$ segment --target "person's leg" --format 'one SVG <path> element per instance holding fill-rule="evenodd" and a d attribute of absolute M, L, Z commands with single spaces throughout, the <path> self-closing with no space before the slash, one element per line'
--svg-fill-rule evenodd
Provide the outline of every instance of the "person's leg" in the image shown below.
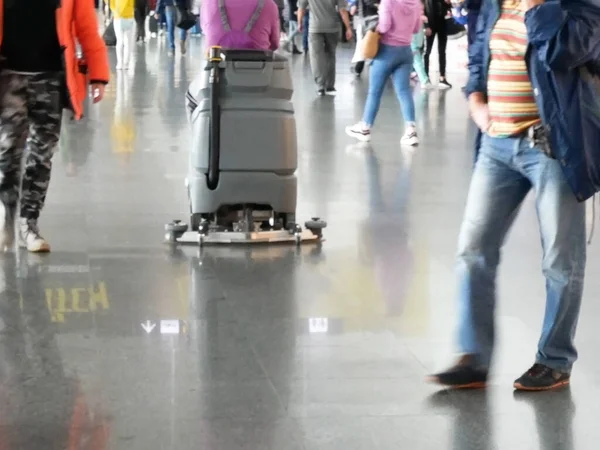
<path fill-rule="evenodd" d="M 430 84 L 429 76 L 427 74 L 425 67 L 423 56 L 423 48 L 425 41 L 424 37 L 424 33 L 422 31 L 414 35 L 411 44 L 411 48 L 413 52 L 413 67 L 416 72 L 420 82 L 421 86 L 426 86 Z"/>
<path fill-rule="evenodd" d="M 145 26 L 146 16 L 145 9 L 136 6 L 135 10 L 136 32 L 136 41 L 145 41 Z"/>
<path fill-rule="evenodd" d="M 436 34 L 435 27 L 434 29 L 432 25 L 431 29 L 431 33 L 430 35 L 426 37 L 426 48 L 424 58 L 425 71 L 428 76 L 429 76 L 430 61 L 430 57 L 432 50 Z"/>
<path fill-rule="evenodd" d="M 410 84 L 410 77 L 413 66 L 413 59 L 411 47 L 404 47 L 396 48 L 396 63 L 395 68 L 392 74 L 392 80 L 401 109 L 405 125 L 405 131 L 401 141 L 403 145 L 414 146 L 418 145 L 419 141 L 416 129 L 415 106 L 412 92 Z"/>
<path fill-rule="evenodd" d="M 546 281 L 546 306 L 543 327 L 536 357 L 536 363 L 564 373 L 570 373 L 573 364 L 577 358 L 574 340 L 582 298 L 586 260 L 585 204 L 578 202 L 566 180 L 559 162 L 546 156 L 536 148 L 531 148 L 525 140 L 522 145 L 522 164 L 533 186 L 536 196 L 536 207 L 541 235 L 543 254 L 542 268 Z"/>
<path fill-rule="evenodd" d="M 361 141 L 370 141 L 370 131 L 375 121 L 380 105 L 381 100 L 385 87 L 386 83 L 392 72 L 393 68 L 392 63 L 392 48 L 380 43 L 379 51 L 375 58 L 373 59 L 369 75 L 369 88 L 363 114 L 362 121 L 354 125 L 346 127 L 346 134 Z"/>
<path fill-rule="evenodd" d="M 27 89 L 29 76 L 25 75 L 8 73 L 0 73 L 0 133 L 2 137 L 0 141 L 0 252 L 11 249 L 14 243 L 15 223 L 15 218 L 19 195 L 21 171 L 21 162 L 28 130 L 27 114 Z"/>
<path fill-rule="evenodd" d="M 325 38 L 323 33 L 315 33 L 311 32 L 309 35 L 309 46 L 310 62 L 313 75 L 319 94 L 325 93 L 324 92 L 326 88 L 327 75 L 326 71 L 327 64 L 325 52 Z"/>
<path fill-rule="evenodd" d="M 286 43 L 287 50 L 295 54 L 300 53 L 296 45 L 295 39 L 299 32 L 298 25 L 297 21 L 290 20 L 289 25 L 289 30 L 288 39 Z"/>
<path fill-rule="evenodd" d="M 183 29 L 179 29 L 180 39 L 180 48 L 182 55 L 185 55 L 187 50 L 187 41 L 188 31 Z"/>
<path fill-rule="evenodd" d="M 458 340 L 459 350 L 463 355 L 455 366 L 430 377 L 430 381 L 454 388 L 480 388 L 486 385 L 495 342 L 496 277 L 505 238 L 527 194 L 531 189 L 531 183 L 521 172 L 521 167 L 513 162 L 513 157 L 519 148 L 520 140 L 490 138 L 486 136 L 483 140 L 481 150 L 473 172 L 459 238 L 457 261 L 459 313 Z"/>
<path fill-rule="evenodd" d="M 514 139 L 497 139 L 485 137 L 472 177 L 458 244 L 459 308 L 460 313 L 459 336 L 459 346 L 462 353 L 476 355 L 479 363 L 487 369 L 491 362 L 495 336 L 494 312 L 496 300 L 496 274 L 500 259 L 502 245 L 524 199 L 531 188 L 531 184 L 511 163 L 511 158 L 518 141 Z"/>
<path fill-rule="evenodd" d="M 119 70 L 124 67 L 124 57 L 125 41 L 124 32 L 123 25 L 124 27 L 123 19 L 114 18 L 113 23 L 116 41 L 116 54 L 117 62 L 116 69 Z"/>
<path fill-rule="evenodd" d="M 20 222 L 20 231 L 21 245 L 33 252 L 45 252 L 50 250 L 50 246 L 40 234 L 37 223 L 40 212 L 44 205 L 51 174 L 52 162 L 52 157 L 56 148 L 60 134 L 62 115 L 62 82 L 59 75 L 40 74 L 31 78 L 29 93 L 29 134 L 27 140 L 25 163 L 21 187 Z"/>
<path fill-rule="evenodd" d="M 392 74 L 392 81 L 398 100 L 400 103 L 403 116 L 406 126 L 414 128 L 416 120 L 415 113 L 414 101 L 410 84 L 410 76 L 413 64 L 412 50 L 408 47 L 397 47 L 394 49 L 395 57 L 395 67 Z"/>
<path fill-rule="evenodd" d="M 447 82 L 446 75 L 446 54 L 447 42 L 448 38 L 445 27 L 441 27 L 437 33 L 438 45 L 439 70 L 440 76 L 440 82 L 443 87 L 451 88 L 452 86 Z"/>
<path fill-rule="evenodd" d="M 338 33 L 324 33 L 325 47 L 325 60 L 327 65 L 326 68 L 326 90 L 330 92 L 335 92 L 336 72 L 336 51 L 339 39 Z"/>
<path fill-rule="evenodd" d="M 302 34 L 303 42 L 303 51 L 306 51 L 305 52 L 309 50 L 309 11 L 307 10 L 304 15 L 303 18 L 303 36 Z"/>
<path fill-rule="evenodd" d="M 133 55 L 135 44 L 134 36 L 135 34 L 135 23 L 133 19 L 123 19 L 123 38 L 124 42 L 123 53 L 124 60 L 123 61 L 123 68 L 127 70 L 130 66 Z"/>
<path fill-rule="evenodd" d="M 373 60 L 369 76 L 369 87 L 363 115 L 363 122 L 367 127 L 371 128 L 374 124 L 380 105 L 381 100 L 387 81 L 391 74 L 393 69 L 391 60 L 392 56 L 390 47 L 384 45 L 380 45 L 380 49 L 377 55 Z"/>
<path fill-rule="evenodd" d="M 176 23 L 175 25 L 176 17 L 176 8 L 168 5 L 165 9 L 165 16 L 167 31 L 167 36 L 169 48 L 171 52 L 175 52 L 175 31 Z"/>

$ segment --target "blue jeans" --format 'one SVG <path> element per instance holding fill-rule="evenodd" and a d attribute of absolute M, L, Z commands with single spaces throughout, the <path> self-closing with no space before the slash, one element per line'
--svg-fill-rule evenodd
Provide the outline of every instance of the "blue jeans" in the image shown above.
<path fill-rule="evenodd" d="M 289 48 L 293 50 L 296 47 L 295 40 L 296 37 L 299 33 L 298 21 L 289 20 L 289 30 L 287 38 L 287 44 L 291 47 Z"/>
<path fill-rule="evenodd" d="M 546 309 L 535 361 L 557 370 L 569 371 L 578 355 L 573 343 L 581 304 L 586 257 L 585 204 L 577 201 L 566 181 L 558 161 L 549 158 L 536 148 L 531 148 L 528 140 L 523 138 L 494 138 L 484 135 L 472 178 L 458 246 L 459 301 L 460 307 L 459 344 L 461 352 L 476 355 L 483 366 L 490 366 L 494 344 L 494 312 L 496 300 L 496 275 L 502 244 L 529 190 L 534 189 L 539 228 L 543 251 L 542 271 L 546 279 Z"/>
<path fill-rule="evenodd" d="M 175 7 L 171 6 L 167 6 L 165 9 L 165 15 L 167 30 L 168 43 L 171 50 L 175 50 L 175 33 L 177 17 L 177 12 Z M 180 28 L 180 40 L 185 41 L 187 37 L 187 31 Z"/>
<path fill-rule="evenodd" d="M 303 26 L 302 36 L 303 50 L 307 51 L 309 47 L 309 12 L 307 9 L 303 17 L 303 22 L 302 26 Z"/>
<path fill-rule="evenodd" d="M 410 85 L 410 76 L 412 71 L 413 61 L 413 54 L 410 46 L 393 46 L 380 44 L 379 50 L 371 65 L 369 77 L 369 89 L 363 117 L 363 122 L 370 127 L 373 125 L 380 106 L 381 99 L 384 91 L 387 80 L 391 77 L 401 108 L 404 119 L 407 124 L 414 125 L 415 121 L 415 109 L 414 102 Z"/>

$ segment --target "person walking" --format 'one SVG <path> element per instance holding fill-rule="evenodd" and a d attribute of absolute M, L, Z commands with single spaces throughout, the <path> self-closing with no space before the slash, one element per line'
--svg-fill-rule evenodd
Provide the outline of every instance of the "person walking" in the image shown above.
<path fill-rule="evenodd" d="M 531 191 L 534 196 L 543 251 L 542 270 L 546 280 L 546 304 L 542 328 L 533 365 L 513 382 L 515 390 L 542 391 L 560 388 L 570 384 L 572 367 L 578 356 L 574 341 L 582 300 L 586 260 L 585 201 L 599 190 L 600 156 L 600 130 L 596 119 L 586 119 L 590 110 L 598 110 L 600 94 L 596 76 L 592 75 L 597 68 L 598 43 L 600 39 L 600 7 L 580 2 L 559 2 L 539 0 L 484 0 L 480 12 L 477 33 L 470 49 L 469 79 L 465 90 L 471 115 L 484 137 L 476 145 L 476 162 L 471 181 L 458 243 L 459 311 L 458 343 L 461 356 L 453 367 L 429 377 L 429 381 L 451 388 L 481 388 L 486 386 L 495 345 L 496 278 L 503 244 L 519 211 Z"/>
<path fill-rule="evenodd" d="M 136 28 L 137 32 L 136 41 L 142 43 L 146 41 L 146 20 L 149 10 L 148 0 L 135 0 L 135 14 Z"/>
<path fill-rule="evenodd" d="M 379 22 L 376 29 L 381 35 L 378 53 L 372 61 L 369 80 L 369 89 L 362 121 L 354 125 L 346 127 L 346 134 L 361 141 L 370 141 L 372 127 L 379 109 L 381 100 L 387 81 L 391 77 L 396 94 L 400 104 L 405 124 L 405 132 L 401 139 L 402 145 L 415 146 L 419 143 L 416 127 L 415 108 L 410 82 L 410 77 L 413 65 L 413 53 L 411 47 L 412 35 L 422 29 L 422 20 L 423 8 L 420 0 L 382 0 L 379 6 Z"/>
<path fill-rule="evenodd" d="M 91 84 L 95 103 L 103 98 L 110 71 L 106 47 L 98 29 L 98 24 L 93 2 L 76 0 L 63 0 L 59 2 L 39 2 L 34 9 L 29 2 L 19 0 L 0 0 L 1 25 L 0 33 L 2 68 L 0 72 L 0 191 L 0 249 L 5 251 L 13 248 L 16 236 L 14 222 L 18 220 L 19 244 L 32 252 L 50 252 L 50 245 L 41 235 L 38 225 L 39 216 L 44 204 L 51 177 L 52 157 L 57 146 L 61 128 L 62 110 L 66 107 L 72 110 L 75 119 L 81 119 L 84 101 L 88 96 L 88 79 Z M 78 47 L 81 48 L 83 59 L 78 58 Z M 82 60 L 86 61 L 86 68 L 82 67 Z M 24 39 L 24 29 L 28 35 Z"/>
<path fill-rule="evenodd" d="M 339 17 L 340 15 L 346 29 L 345 33 L 348 40 L 352 39 L 353 35 L 349 14 L 347 10 L 347 0 L 298 0 L 298 23 L 302 30 L 304 17 L 306 9 L 310 8 L 309 43 L 309 52 L 311 68 L 317 87 L 317 93 L 320 97 L 326 94 L 335 94 L 336 68 L 336 50 L 341 32 Z"/>
<path fill-rule="evenodd" d="M 426 38 L 426 50 L 424 59 L 426 71 L 429 77 L 430 57 L 433 47 L 434 42 L 437 37 L 438 49 L 439 73 L 439 82 L 438 87 L 442 89 L 449 89 L 453 86 L 447 81 L 446 74 L 446 54 L 448 37 L 446 29 L 446 18 L 450 10 L 450 0 L 425 0 L 425 14 L 428 19 L 427 23 L 430 31 Z"/>
<path fill-rule="evenodd" d="M 302 53 L 298 48 L 295 41 L 296 37 L 299 33 L 298 14 L 298 0 L 287 0 L 289 31 L 288 29 L 287 39 L 283 46 L 286 50 L 296 55 Z"/>
<path fill-rule="evenodd" d="M 129 66 L 134 49 L 135 18 L 135 0 L 110 0 L 110 8 L 112 13 L 116 42 L 117 70 L 127 70 Z"/>
<path fill-rule="evenodd" d="M 169 49 L 169 55 L 174 55 L 176 48 L 176 39 L 175 34 L 177 26 L 177 8 L 188 9 L 187 0 L 157 0 L 156 9 L 156 17 L 159 22 L 164 10 L 164 19 L 166 24 Z M 185 55 L 187 50 L 187 31 L 179 28 L 180 46 L 180 51 L 182 55 Z"/>

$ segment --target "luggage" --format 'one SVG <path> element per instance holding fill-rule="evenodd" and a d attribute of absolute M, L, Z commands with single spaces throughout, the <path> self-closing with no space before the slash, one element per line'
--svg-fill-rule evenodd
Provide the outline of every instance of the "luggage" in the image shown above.
<path fill-rule="evenodd" d="M 116 46 L 116 36 L 114 28 L 114 22 L 112 19 L 104 31 L 103 37 L 105 44 L 109 47 Z"/>
<path fill-rule="evenodd" d="M 197 230 L 202 218 L 225 214 L 224 208 L 233 213 L 242 205 L 253 205 L 254 211 L 273 212 L 274 219 L 283 221 L 284 226 L 295 221 L 297 186 L 297 142 L 294 109 L 291 99 L 293 93 L 292 78 L 287 58 L 272 52 L 249 50 L 224 50 L 225 56 L 219 99 L 219 137 L 217 167 L 212 167 L 211 146 L 211 94 L 210 71 L 204 71 L 192 82 L 186 95 L 186 109 L 192 132 L 192 145 L 190 153 L 187 183 L 190 205 L 192 230 Z M 211 171 L 218 174 L 217 186 L 209 186 Z"/>

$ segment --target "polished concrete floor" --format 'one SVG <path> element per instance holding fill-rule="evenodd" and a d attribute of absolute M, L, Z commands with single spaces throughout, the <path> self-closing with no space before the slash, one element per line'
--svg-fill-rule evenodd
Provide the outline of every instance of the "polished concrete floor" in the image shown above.
<path fill-rule="evenodd" d="M 184 186 L 189 138 L 183 105 L 186 86 L 202 64 L 199 44 L 195 41 L 186 57 L 169 58 L 159 41 L 137 49 L 135 71 L 116 75 L 104 103 L 90 108 L 86 122 L 66 125 L 41 226 L 55 251 L 43 257 L 20 254 L 1 259 L 0 449 L 248 450 L 597 450 L 600 429 L 593 424 L 600 412 L 599 295 L 600 243 L 590 245 L 588 276 L 578 340 L 581 358 L 574 371 L 572 389 L 557 393 L 513 396 L 511 381 L 532 363 L 544 308 L 544 283 L 540 273 L 540 246 L 532 203 L 526 204 L 506 246 L 500 279 L 499 343 L 492 386 L 487 391 L 446 393 L 422 382 L 425 375 L 451 361 L 455 312 L 454 250 L 470 175 L 472 130 L 460 92 L 461 78 L 455 75 L 456 88 L 448 92 L 416 93 L 422 144 L 414 153 L 400 150 L 400 112 L 392 91 L 385 95 L 371 147 L 356 145 L 344 135 L 344 126 L 359 119 L 368 82 L 349 76 L 349 50 L 340 51 L 338 96 L 317 99 L 304 56 L 294 59 L 299 146 L 299 217 L 318 215 L 330 222 L 323 248 L 211 249 L 200 255 L 195 247 L 173 252 L 162 244 L 164 222 L 185 216 L 187 208 Z"/>

